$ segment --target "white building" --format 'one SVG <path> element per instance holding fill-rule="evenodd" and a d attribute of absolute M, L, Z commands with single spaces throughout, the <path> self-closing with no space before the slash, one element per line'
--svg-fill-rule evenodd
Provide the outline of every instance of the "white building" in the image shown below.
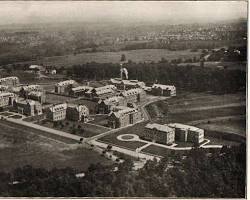
<path fill-rule="evenodd" d="M 158 84 L 154 84 L 152 87 L 152 91 L 151 89 L 152 94 L 159 96 L 176 96 L 176 87 L 173 85 L 166 85 Z"/>

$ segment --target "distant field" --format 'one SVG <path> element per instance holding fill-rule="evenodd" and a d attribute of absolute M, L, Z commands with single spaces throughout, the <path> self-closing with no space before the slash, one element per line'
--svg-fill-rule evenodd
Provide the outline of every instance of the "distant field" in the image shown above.
<path fill-rule="evenodd" d="M 78 64 L 83 64 L 88 62 L 107 63 L 116 63 L 120 62 L 121 54 L 125 54 L 128 61 L 129 60 L 133 60 L 131 61 L 136 62 L 153 61 L 158 62 L 163 57 L 168 60 L 176 59 L 180 58 L 184 59 L 188 58 L 192 58 L 195 56 L 199 57 L 200 56 L 200 52 L 192 52 L 189 50 L 174 51 L 170 51 L 165 49 L 143 49 L 139 50 L 122 51 L 114 52 L 105 52 L 87 53 L 83 53 L 75 55 L 56 56 L 52 57 L 46 57 L 40 60 L 36 61 L 22 62 L 24 63 L 33 64 L 38 63 L 42 63 L 45 65 L 51 65 L 59 67 L 62 66 L 67 67 Z"/>
<path fill-rule="evenodd" d="M 59 143 L 53 140 L 38 136 L 34 131 L 23 130 L 0 123 L 0 129 L 1 127 L 0 136 L 0 166 L 1 170 L 6 171 L 10 171 L 18 167 L 21 167 L 25 165 L 31 165 L 34 167 L 42 167 L 47 169 L 71 167 L 77 169 L 78 171 L 82 171 L 87 169 L 91 163 L 95 163 L 100 162 L 104 164 L 111 164 L 111 162 L 100 155 L 90 150 L 77 146 L 77 144 L 69 144 Z"/>

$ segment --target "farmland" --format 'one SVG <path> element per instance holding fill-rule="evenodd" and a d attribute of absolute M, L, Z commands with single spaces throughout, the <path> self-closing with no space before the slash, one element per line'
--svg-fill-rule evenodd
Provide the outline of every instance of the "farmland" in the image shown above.
<path fill-rule="evenodd" d="M 57 141 L 43 136 L 39 136 L 35 131 L 26 130 L 22 130 L 13 127 L 1 122 L 0 125 L 1 130 L 0 135 L 1 143 L 0 150 L 0 166 L 3 171 L 10 171 L 18 167 L 26 165 L 31 165 L 34 167 L 43 167 L 47 169 L 69 167 L 73 167 L 79 171 L 85 170 L 91 163 L 101 162 L 105 164 L 111 164 L 108 160 L 96 153 L 88 149 L 81 147 L 76 144 L 67 144 L 63 142 Z"/>
<path fill-rule="evenodd" d="M 180 58 L 184 59 L 188 58 L 199 57 L 200 55 L 200 51 L 196 52 L 192 52 L 189 50 L 172 51 L 164 49 L 143 49 L 139 50 L 122 51 L 114 52 L 102 52 L 88 53 L 84 53 L 73 55 L 46 57 L 40 60 L 36 61 L 23 62 L 28 64 L 43 63 L 43 65 L 52 65 L 58 67 L 63 66 L 65 67 L 69 67 L 73 65 L 82 64 L 89 62 L 106 63 L 118 63 L 120 60 L 121 54 L 125 54 L 127 59 L 136 62 L 152 61 L 157 62 L 163 57 L 168 60 L 176 59 Z"/>

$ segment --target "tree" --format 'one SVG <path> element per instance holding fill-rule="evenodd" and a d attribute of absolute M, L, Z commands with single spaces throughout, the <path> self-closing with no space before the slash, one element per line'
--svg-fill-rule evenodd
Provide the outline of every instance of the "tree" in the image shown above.
<path fill-rule="evenodd" d="M 126 57 L 125 54 L 122 54 L 121 56 L 121 60 L 119 61 L 126 61 Z"/>

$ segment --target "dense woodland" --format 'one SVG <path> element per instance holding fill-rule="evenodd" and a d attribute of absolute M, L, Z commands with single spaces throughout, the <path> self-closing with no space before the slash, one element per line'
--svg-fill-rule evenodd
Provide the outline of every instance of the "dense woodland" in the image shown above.
<path fill-rule="evenodd" d="M 240 90 L 244 90 L 246 85 L 246 72 L 239 70 L 232 70 L 218 69 L 204 68 L 190 65 L 186 66 L 178 66 L 174 61 L 170 62 L 166 61 L 163 63 L 135 63 L 131 62 L 126 65 L 129 73 L 129 79 L 136 79 L 144 81 L 149 84 L 155 83 L 157 82 L 163 84 L 174 84 L 177 88 L 192 91 L 190 90 L 199 92 L 204 91 L 211 91 L 217 93 L 232 93 Z M 99 80 L 108 79 L 112 77 L 119 77 L 120 71 L 119 73 L 120 68 L 118 64 L 106 63 L 107 64 L 90 63 L 85 64 L 73 66 L 71 69 L 67 69 L 67 74 L 73 78 L 80 79 L 87 79 L 91 80 L 94 79 Z"/>
<path fill-rule="evenodd" d="M 186 156 L 182 156 L 173 153 L 159 162 L 153 161 L 148 161 L 144 167 L 137 171 L 132 171 L 132 161 L 128 160 L 123 164 L 118 165 L 104 166 L 100 164 L 91 165 L 85 173 L 85 177 L 76 177 L 77 172 L 73 169 L 69 168 L 63 169 L 54 169 L 50 171 L 45 169 L 33 168 L 30 166 L 19 168 L 10 173 L 0 172 L 0 196 L 11 196 L 16 197 L 20 196 L 55 197 L 133 197 L 203 197 L 211 198 L 228 197 L 234 197 L 243 198 L 245 195 L 246 155 L 246 147 L 244 143 L 239 146 L 229 147 L 224 147 L 220 150 L 214 150 L 209 152 L 203 149 L 194 149 L 188 152 Z"/>

